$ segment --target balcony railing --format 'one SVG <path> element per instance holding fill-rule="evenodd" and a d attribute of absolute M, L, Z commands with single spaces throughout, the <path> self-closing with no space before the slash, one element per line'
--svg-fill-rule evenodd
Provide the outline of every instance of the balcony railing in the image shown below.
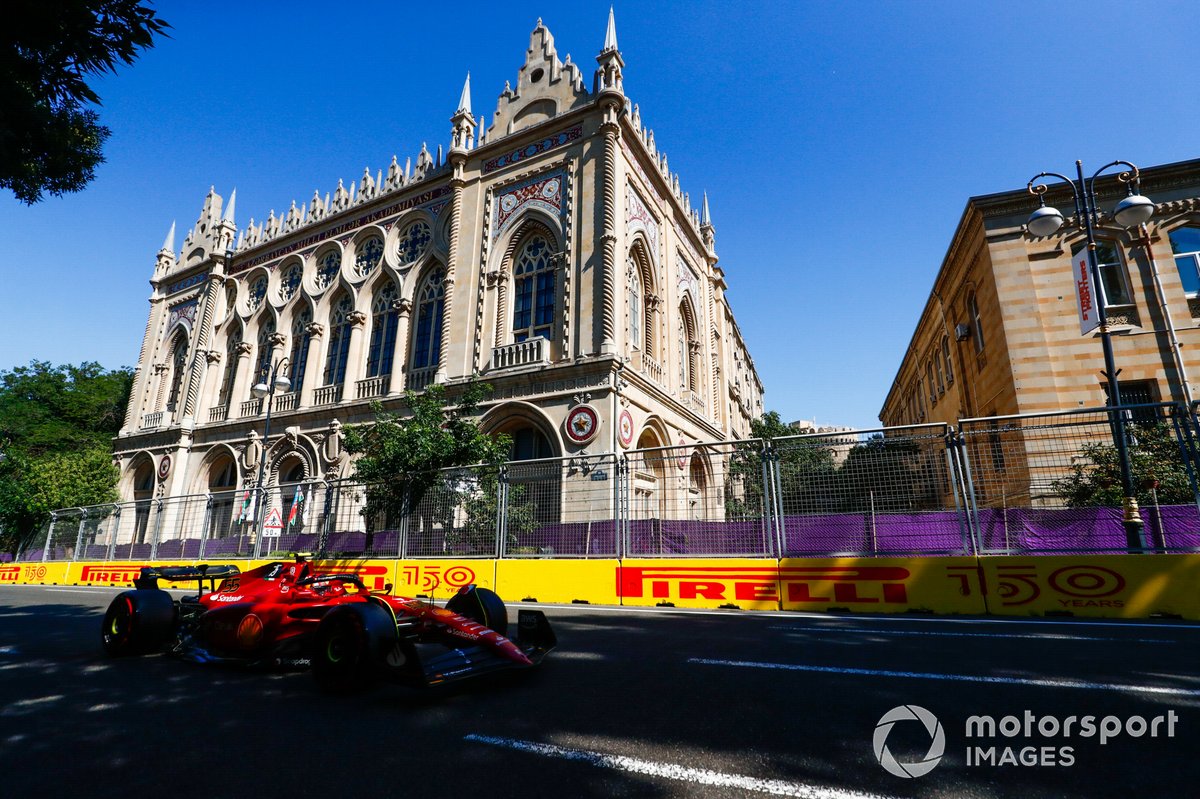
<path fill-rule="evenodd" d="M 381 375 L 357 381 L 356 386 L 356 399 L 365 399 L 383 396 L 386 392 L 391 375 Z"/>
<path fill-rule="evenodd" d="M 664 372 L 663 368 L 658 362 L 647 356 L 642 356 L 641 371 L 654 382 L 660 385 L 665 385 Z"/>
<path fill-rule="evenodd" d="M 703 414 L 705 410 L 705 404 L 702 395 L 694 391 L 686 392 L 689 406 L 694 410 L 701 414 Z"/>
<path fill-rule="evenodd" d="M 210 408 L 209 413 L 209 422 L 221 422 L 226 421 L 228 412 L 228 405 L 221 405 Z"/>
<path fill-rule="evenodd" d="M 161 426 L 165 412 L 159 411 L 151 413 L 144 414 L 142 420 L 141 429 L 152 429 Z"/>
<path fill-rule="evenodd" d="M 491 363 L 491 369 L 500 369 L 549 363 L 549 342 L 540 336 L 524 341 L 493 348 Z"/>
<path fill-rule="evenodd" d="M 255 416 L 261 414 L 263 407 L 262 400 L 258 398 L 243 401 L 240 406 L 239 418 L 245 418 Z"/>
<path fill-rule="evenodd" d="M 342 394 L 342 386 L 339 384 L 317 388 L 314 392 L 314 405 L 318 406 L 334 404 L 340 402 Z"/>
<path fill-rule="evenodd" d="M 273 411 L 280 412 L 295 410 L 298 406 L 298 392 L 286 392 L 288 393 L 277 394 L 274 399 Z"/>
<path fill-rule="evenodd" d="M 417 370 L 411 370 L 406 377 L 406 389 L 412 391 L 419 391 L 423 390 L 432 382 L 436 372 L 436 367 L 430 367 Z"/>

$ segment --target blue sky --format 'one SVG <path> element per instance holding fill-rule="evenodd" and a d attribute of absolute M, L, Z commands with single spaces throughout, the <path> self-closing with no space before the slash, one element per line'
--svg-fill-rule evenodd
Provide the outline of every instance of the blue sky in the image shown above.
<path fill-rule="evenodd" d="M 618 40 L 626 62 L 625 87 L 694 200 L 707 190 L 732 306 L 767 390 L 765 405 L 788 418 L 872 427 L 968 196 L 1020 188 L 1039 170 L 1070 172 L 1076 157 L 1095 167 L 1119 157 L 1143 166 L 1194 158 L 1200 94 L 1195 3 L 713 2 L 616 3 Z M 154 257 L 173 219 L 183 234 L 195 222 L 210 184 L 225 196 L 236 185 L 238 225 L 332 189 L 420 150 L 446 142 L 465 73 L 471 71 L 474 112 L 490 118 L 505 80 L 514 79 L 538 16 L 589 79 L 604 36 L 609 2 L 464 2 L 445 4 L 282 2 L 159 3 L 159 12 L 175 29 L 133 66 L 98 82 L 102 119 L 113 131 L 98 178 L 85 192 L 25 208 L 5 192 L 0 198 L 0 370 L 36 360 L 135 365 L 141 342 Z"/>

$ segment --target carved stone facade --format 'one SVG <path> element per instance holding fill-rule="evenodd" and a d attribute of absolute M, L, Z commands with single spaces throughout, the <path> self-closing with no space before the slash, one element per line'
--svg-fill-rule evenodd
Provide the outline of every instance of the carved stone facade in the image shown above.
<path fill-rule="evenodd" d="M 956 421 L 963 418 L 1101 407 L 1107 402 L 1102 349 L 1097 332 L 1081 337 L 1071 260 L 1085 240 L 1072 218 L 1054 235 L 1041 239 L 1025 231 L 1025 221 L 1039 203 L 1025 189 L 970 198 L 879 416 L 885 425 Z M 1200 355 L 1200 159 L 1146 168 L 1141 173 L 1141 192 L 1157 205 L 1144 230 L 1120 228 L 1109 215 L 1126 191 L 1114 175 L 1097 181 L 1098 206 L 1105 213 L 1097 230 L 1109 324 L 1123 402 L 1188 401 L 1197 395 Z M 1068 188 L 1060 182 L 1047 196 L 1047 202 L 1067 214 L 1074 209 Z"/>
<path fill-rule="evenodd" d="M 487 129 L 472 115 L 469 82 L 454 114 L 445 158 L 441 146 L 361 179 L 239 229 L 233 204 L 210 190 L 199 219 L 176 254 L 173 228 L 157 257 L 147 329 L 124 428 L 114 442 L 122 499 L 144 498 L 149 484 L 160 496 L 175 497 L 223 490 L 240 492 L 256 483 L 259 457 L 266 446 L 266 483 L 327 480 L 352 473 L 341 443 L 341 425 L 370 421 L 373 400 L 403 414 L 405 392 L 444 382 L 449 392 L 478 374 L 496 389 L 479 419 L 485 430 L 517 435 L 521 456 L 562 456 L 745 437 L 762 408 L 763 389 L 725 296 L 727 286 L 706 204 L 695 209 L 622 87 L 622 60 L 611 28 L 589 91 L 577 65 L 559 60 L 551 33 L 538 21 L 515 84 L 506 86 Z M 598 414 L 598 432 L 583 446 L 564 434 L 567 418 L 582 390 Z M 281 370 L 292 385 L 274 398 L 270 441 L 262 442 L 265 406 L 250 390 L 286 357 Z M 173 468 L 160 480 L 158 465 L 168 454 Z"/>

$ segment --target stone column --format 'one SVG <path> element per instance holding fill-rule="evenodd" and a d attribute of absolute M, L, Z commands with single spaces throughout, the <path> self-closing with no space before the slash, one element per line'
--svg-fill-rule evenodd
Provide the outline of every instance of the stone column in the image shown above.
<path fill-rule="evenodd" d="M 616 291 L 615 278 L 617 271 L 616 255 L 617 195 L 617 167 L 619 127 L 618 118 L 619 106 L 615 103 L 606 103 L 605 108 L 605 118 L 600 127 L 604 137 L 604 149 L 602 186 L 603 208 L 603 233 L 601 238 L 603 249 L 602 275 L 601 354 L 616 354 L 615 331 Z"/>
<path fill-rule="evenodd" d="M 502 267 L 500 271 L 489 273 L 488 279 L 489 285 L 496 290 L 496 314 L 493 347 L 499 347 L 505 344 L 507 326 L 509 322 L 508 295 L 508 284 L 512 274 Z"/>
<path fill-rule="evenodd" d="M 152 369 L 155 376 L 155 389 L 153 405 L 154 411 L 165 411 L 165 395 L 169 378 L 170 365 L 165 363 L 154 363 Z"/>
<path fill-rule="evenodd" d="M 354 311 L 347 316 L 350 323 L 350 339 L 348 347 L 348 355 L 342 394 L 343 401 L 356 399 L 355 393 L 357 381 L 361 379 L 365 369 L 364 356 L 364 339 L 367 316 L 364 312 Z"/>
<path fill-rule="evenodd" d="M 454 171 L 454 176 L 450 182 L 452 193 L 450 208 L 451 215 L 448 233 L 448 247 L 445 277 L 443 282 L 444 296 L 444 304 L 438 366 L 434 381 L 443 384 L 448 377 L 448 360 L 455 278 L 458 255 L 462 207 L 462 198 L 465 182 L 462 176 L 466 153 L 452 149 L 449 155 Z"/>
<path fill-rule="evenodd" d="M 196 404 L 195 415 L 200 417 L 200 423 L 208 422 L 207 414 L 214 404 L 215 395 L 220 389 L 219 382 L 222 376 L 222 371 L 220 367 L 220 363 L 224 355 L 220 350 L 209 350 L 201 351 L 206 363 L 206 368 L 202 387 Z"/>
<path fill-rule="evenodd" d="M 214 272 L 209 275 L 201 301 L 195 331 L 192 342 L 191 366 L 186 383 L 183 411 L 180 417 L 183 422 L 191 421 L 197 415 L 201 389 L 209 360 L 205 357 L 211 334 L 212 322 L 215 304 L 220 301 L 225 278 L 220 273 Z"/>
<path fill-rule="evenodd" d="M 237 345 L 236 349 L 238 360 L 233 382 L 229 396 L 227 418 L 235 420 L 239 416 L 241 402 L 249 398 L 249 387 L 253 378 L 251 374 L 250 357 L 255 346 L 246 340 Z"/>
<path fill-rule="evenodd" d="M 392 366 L 387 394 L 391 396 L 399 395 L 404 391 L 405 379 L 408 361 L 407 357 L 410 320 L 413 303 L 409 298 L 405 298 L 394 301 L 393 306 L 398 313 L 397 331 L 393 354 Z"/>
<path fill-rule="evenodd" d="M 310 337 L 302 385 L 293 387 L 299 392 L 298 407 L 302 408 L 311 406 L 314 392 L 322 373 L 321 354 L 321 339 L 325 331 L 324 324 L 313 322 L 306 326 L 305 331 Z"/>
<path fill-rule="evenodd" d="M 152 367 L 146 361 L 148 354 L 152 349 L 155 333 L 159 325 L 165 304 L 162 299 L 152 297 L 150 301 L 150 309 L 129 400 L 121 433 L 125 434 L 134 432 L 140 427 L 141 417 L 144 412 L 152 385 Z"/>

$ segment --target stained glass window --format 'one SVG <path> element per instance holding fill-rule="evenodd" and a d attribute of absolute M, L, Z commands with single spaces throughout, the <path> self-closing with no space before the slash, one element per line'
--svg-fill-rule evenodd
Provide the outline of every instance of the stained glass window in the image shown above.
<path fill-rule="evenodd" d="M 548 242 L 544 237 L 536 235 L 529 238 L 518 255 L 514 269 L 516 280 L 514 303 L 513 329 L 514 341 L 518 342 L 537 337 L 552 339 L 556 305 L 556 275 Z"/>
<path fill-rule="evenodd" d="M 358 276 L 363 277 L 368 276 L 378 265 L 382 258 L 384 247 L 383 239 L 378 236 L 371 236 L 358 245 L 355 266 Z"/>
<path fill-rule="evenodd" d="M 413 362 L 414 369 L 433 367 L 439 364 L 442 322 L 444 307 L 444 294 L 443 281 L 446 273 L 441 269 L 436 269 L 426 278 L 418 295 L 417 310 L 417 322 L 414 335 Z"/>
<path fill-rule="evenodd" d="M 248 293 L 247 304 L 249 312 L 253 313 L 261 306 L 266 294 L 268 282 L 266 275 L 262 275 L 251 283 Z"/>
<path fill-rule="evenodd" d="M 302 276 L 302 267 L 298 264 L 294 263 L 286 269 L 281 277 L 279 291 L 280 299 L 286 302 L 294 297 L 300 287 Z"/>
<path fill-rule="evenodd" d="M 340 254 L 335 250 L 329 250 L 320 256 L 317 261 L 316 284 L 319 289 L 325 289 L 333 283 L 340 267 Z"/>
<path fill-rule="evenodd" d="M 401 263 L 412 263 L 419 259 L 425 252 L 431 240 L 431 231 L 429 225 L 424 220 L 419 220 L 410 224 L 401 234 L 399 242 L 399 254 Z"/>
<path fill-rule="evenodd" d="M 294 320 L 292 328 L 292 349 L 290 355 L 290 371 L 293 390 L 299 391 L 303 385 L 311 339 L 311 334 L 307 329 L 312 320 L 311 310 L 305 308 Z"/>
<path fill-rule="evenodd" d="M 372 311 L 372 327 L 367 369 L 368 377 L 390 375 L 392 369 L 399 315 L 396 307 L 397 293 L 395 285 L 390 282 L 377 292 Z"/>
<path fill-rule="evenodd" d="M 330 319 L 329 339 L 324 378 L 324 385 L 342 384 L 345 376 L 351 328 L 350 315 L 353 311 L 353 304 L 348 296 L 343 296 L 334 306 Z"/>

